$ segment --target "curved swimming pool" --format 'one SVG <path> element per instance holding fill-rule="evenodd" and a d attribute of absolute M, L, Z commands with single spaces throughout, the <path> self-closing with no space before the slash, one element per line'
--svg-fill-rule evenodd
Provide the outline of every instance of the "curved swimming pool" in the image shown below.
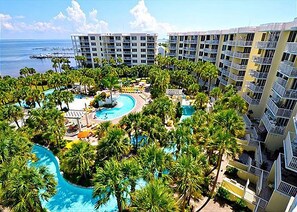
<path fill-rule="evenodd" d="M 34 166 L 46 166 L 52 174 L 54 174 L 55 178 L 57 181 L 57 192 L 48 202 L 42 201 L 43 206 L 52 212 L 82 212 L 86 211 L 90 212 L 97 211 L 117 211 L 117 205 L 116 201 L 114 197 L 110 198 L 106 205 L 102 206 L 96 211 L 94 207 L 97 199 L 92 198 L 93 188 L 84 188 L 71 184 L 64 179 L 60 172 L 59 165 L 57 160 L 53 153 L 45 148 L 34 144 L 33 151 L 39 159 L 36 163 L 33 163 Z"/>
<path fill-rule="evenodd" d="M 111 108 L 103 108 L 96 112 L 96 117 L 102 120 L 106 120 L 106 121 L 115 119 L 125 115 L 131 111 L 132 111 L 136 104 L 136 103 L 135 99 L 131 96 L 126 94 L 120 94 L 118 98 L 117 99 L 117 104 L 115 107 Z"/>

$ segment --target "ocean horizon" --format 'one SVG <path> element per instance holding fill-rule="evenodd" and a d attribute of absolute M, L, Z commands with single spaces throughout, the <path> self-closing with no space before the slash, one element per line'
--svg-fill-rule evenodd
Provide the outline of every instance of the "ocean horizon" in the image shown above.
<path fill-rule="evenodd" d="M 44 73 L 48 70 L 53 69 L 51 59 L 31 59 L 30 56 L 35 55 L 52 53 L 57 52 L 70 53 L 74 53 L 72 49 L 72 43 L 70 38 L 68 39 L 0 39 L 0 75 L 4 76 L 8 75 L 14 77 L 18 77 L 20 69 L 25 67 L 34 68 L 38 72 Z M 75 66 L 75 60 L 72 58 L 70 58 L 70 66 Z"/>

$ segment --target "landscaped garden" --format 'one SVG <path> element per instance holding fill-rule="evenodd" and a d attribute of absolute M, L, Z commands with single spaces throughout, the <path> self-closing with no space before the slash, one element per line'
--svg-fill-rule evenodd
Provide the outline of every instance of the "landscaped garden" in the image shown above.
<path fill-rule="evenodd" d="M 128 67 L 119 63 L 102 61 L 102 66 L 95 68 L 83 68 L 76 70 L 63 69 L 54 71 L 50 70 L 42 75 L 29 68 L 22 70 L 20 78 L 3 77 L 0 80 L 0 205 L 16 211 L 42 211 L 46 208 L 51 211 L 80 210 L 117 211 L 187 211 L 199 209 L 196 204 L 205 197 L 209 197 L 206 203 L 216 195 L 216 189 L 223 156 L 236 157 L 241 151 L 236 139 L 245 136 L 245 127 L 241 114 L 246 113 L 246 104 L 231 85 L 221 89 L 210 85 L 218 77 L 218 71 L 212 63 L 193 62 L 171 58 L 156 57 L 156 65 Z M 96 115 L 101 122 L 93 129 L 92 134 L 96 140 L 96 146 L 83 139 L 71 141 L 64 138 L 68 129 L 65 120 L 65 112 L 69 110 L 74 99 L 89 98 L 88 110 L 97 110 Z M 121 104 L 115 95 L 115 91 L 126 93 L 144 93 L 144 84 L 150 84 L 147 88 L 152 100 L 138 112 L 124 111 L 117 123 L 111 122 L 112 116 L 105 119 L 105 114 Z M 184 106 L 180 100 L 166 95 L 166 89 L 181 89 L 190 105 Z M 49 93 L 43 93 L 45 87 L 53 90 Z M 225 192 L 220 190 L 219 196 Z M 196 82 L 202 81 L 201 86 Z"/>

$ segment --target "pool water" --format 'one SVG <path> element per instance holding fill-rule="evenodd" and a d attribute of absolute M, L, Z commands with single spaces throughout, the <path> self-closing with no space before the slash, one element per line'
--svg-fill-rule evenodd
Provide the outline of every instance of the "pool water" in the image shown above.
<path fill-rule="evenodd" d="M 135 100 L 132 96 L 124 94 L 120 94 L 116 101 L 117 101 L 117 105 L 113 108 L 102 108 L 98 111 L 96 113 L 96 117 L 102 120 L 112 120 L 120 117 L 125 115 L 131 111 L 135 106 Z"/>
<path fill-rule="evenodd" d="M 181 121 L 192 116 L 192 115 L 195 111 L 193 107 L 194 106 L 186 105 L 182 105 L 182 115 L 180 119 Z"/>
<path fill-rule="evenodd" d="M 64 179 L 60 172 L 58 162 L 56 158 L 52 152 L 38 145 L 34 145 L 33 151 L 39 159 L 34 165 L 38 167 L 42 165 L 47 167 L 52 174 L 54 174 L 56 180 L 58 184 L 57 187 L 57 193 L 47 202 L 42 200 L 42 205 L 52 212 L 80 212 L 105 211 L 117 211 L 116 199 L 112 196 L 106 204 L 102 206 L 96 211 L 94 207 L 97 199 L 92 198 L 93 188 L 84 188 L 71 184 Z"/>

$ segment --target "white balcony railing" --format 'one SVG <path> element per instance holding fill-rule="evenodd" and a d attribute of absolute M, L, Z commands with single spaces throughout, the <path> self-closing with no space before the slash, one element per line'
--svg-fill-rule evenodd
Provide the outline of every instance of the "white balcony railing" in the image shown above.
<path fill-rule="evenodd" d="M 286 45 L 286 49 L 285 50 L 290 53 L 296 54 L 297 52 L 297 43 L 293 42 L 288 42 Z"/>
<path fill-rule="evenodd" d="M 169 46 L 169 49 L 172 50 L 176 50 L 176 46 Z"/>
<path fill-rule="evenodd" d="M 280 192 L 284 193 L 286 195 L 295 197 L 297 193 L 297 187 L 288 183 L 283 181 L 282 178 L 282 173 L 281 160 L 282 154 L 279 154 L 278 159 L 276 161 L 275 179 L 275 188 Z"/>
<path fill-rule="evenodd" d="M 294 63 L 289 61 L 282 61 L 279 66 L 278 69 L 279 72 L 291 78 L 296 78 L 297 76 L 297 68 L 294 67 Z"/>
<path fill-rule="evenodd" d="M 219 78 L 221 84 L 225 86 L 228 84 L 227 80 L 223 79 L 221 75 Z"/>
<path fill-rule="evenodd" d="M 235 74 L 230 72 L 229 77 L 230 78 L 236 81 L 243 81 L 244 77 L 245 76 L 239 76 Z"/>
<path fill-rule="evenodd" d="M 253 62 L 257 63 L 258 64 L 264 65 L 268 65 L 272 63 L 272 58 L 270 57 L 264 57 L 254 56 L 253 58 Z"/>
<path fill-rule="evenodd" d="M 252 46 L 252 41 L 238 40 L 233 40 L 231 41 L 225 41 L 224 44 L 234 46 Z"/>
<path fill-rule="evenodd" d="M 251 76 L 258 79 L 266 79 L 268 75 L 268 72 L 260 72 L 256 70 L 249 70 L 250 76 Z"/>
<path fill-rule="evenodd" d="M 249 58 L 249 53 L 235 52 L 234 51 L 233 57 L 240 58 Z"/>
<path fill-rule="evenodd" d="M 276 116 L 281 117 L 290 118 L 292 113 L 292 110 L 288 109 L 282 108 L 278 106 L 277 105 L 271 98 L 269 98 L 267 104 L 268 107 L 272 113 Z"/>
<path fill-rule="evenodd" d="M 273 84 L 273 88 L 278 94 L 278 95 L 282 97 L 282 98 L 297 99 L 297 90 L 295 89 L 288 89 L 288 90 L 282 85 L 277 81 Z"/>
<path fill-rule="evenodd" d="M 252 91 L 254 92 L 261 93 L 263 92 L 264 88 L 264 86 L 259 86 L 254 84 L 256 83 L 250 82 L 247 83 L 247 88 Z"/>
<path fill-rule="evenodd" d="M 204 48 L 204 52 L 211 53 L 217 53 L 218 49 Z"/>
<path fill-rule="evenodd" d="M 284 133 L 285 127 L 283 126 L 276 126 L 275 123 L 275 119 L 274 121 L 271 117 L 270 119 L 266 113 L 265 112 L 261 119 L 267 131 L 271 133 L 276 134 L 283 135 Z"/>
<path fill-rule="evenodd" d="M 223 68 L 220 69 L 220 70 L 222 74 L 228 77 L 229 77 L 230 72 L 227 70 Z"/>
<path fill-rule="evenodd" d="M 191 54 L 185 54 L 185 57 L 188 58 L 195 59 L 195 55 Z"/>
<path fill-rule="evenodd" d="M 184 40 L 184 43 L 191 44 L 197 44 L 197 40 Z"/>
<path fill-rule="evenodd" d="M 168 56 L 176 56 L 176 53 L 168 53 Z"/>
<path fill-rule="evenodd" d="M 275 49 L 277 44 L 277 41 L 261 41 L 256 43 L 256 48 L 261 49 Z"/>
<path fill-rule="evenodd" d="M 219 40 L 205 40 L 205 42 L 204 40 L 205 44 L 208 44 L 215 45 L 219 44 Z"/>
<path fill-rule="evenodd" d="M 216 58 L 205 56 L 203 56 L 202 59 L 206 61 L 213 62 L 217 61 L 216 60 Z"/>
<path fill-rule="evenodd" d="M 222 63 L 225 65 L 230 67 L 232 62 L 228 60 L 224 59 L 223 61 L 222 59 Z"/>
<path fill-rule="evenodd" d="M 196 48 L 190 47 L 185 47 L 184 49 L 187 51 L 196 51 Z"/>
<path fill-rule="evenodd" d="M 289 132 L 286 137 L 283 141 L 284 150 L 284 154 L 285 160 L 286 168 L 291 169 L 291 170 L 296 172 L 297 170 L 297 153 L 295 149 L 297 146 L 297 141 L 295 137 L 294 139 L 293 133 Z"/>
<path fill-rule="evenodd" d="M 233 57 L 234 52 L 233 52 L 230 50 L 226 50 L 222 52 L 227 56 L 229 56 Z"/>
<path fill-rule="evenodd" d="M 238 70 L 242 70 L 246 69 L 247 65 L 243 65 L 235 63 L 232 62 L 231 67 Z"/>
<path fill-rule="evenodd" d="M 260 99 L 255 99 L 251 97 L 246 93 L 245 92 L 242 96 L 247 103 L 251 105 L 258 105 L 260 103 Z"/>

